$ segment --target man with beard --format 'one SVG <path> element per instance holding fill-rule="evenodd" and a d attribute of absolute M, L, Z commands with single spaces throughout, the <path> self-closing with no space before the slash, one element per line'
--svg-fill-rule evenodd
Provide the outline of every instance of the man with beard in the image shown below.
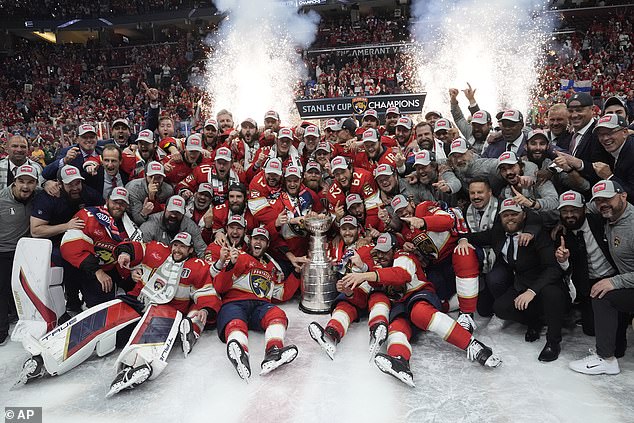
<path fill-rule="evenodd" d="M 434 153 L 437 160 L 444 159 L 447 157 L 445 153 L 442 141 L 435 139 L 433 132 L 433 126 L 428 122 L 423 121 L 418 123 L 414 128 L 414 140 L 410 143 L 409 150 L 414 154 L 422 150 L 427 150 Z M 408 164 L 411 164 L 414 159 L 411 153 L 407 158 Z"/>
<path fill-rule="evenodd" d="M 371 286 L 384 289 L 390 301 L 390 320 L 387 341 L 387 354 L 379 353 L 374 357 L 374 362 L 381 371 L 394 377 L 409 386 L 414 387 L 413 375 L 410 369 L 411 348 L 412 324 L 417 328 L 435 333 L 448 342 L 465 351 L 469 360 L 476 361 L 486 367 L 498 367 L 501 362 L 500 358 L 493 354 L 492 350 L 477 339 L 449 316 L 441 312 L 441 302 L 435 292 L 434 286 L 427 278 L 422 264 L 417 257 L 397 248 L 396 238 L 391 233 L 383 233 L 378 239 L 376 244 L 372 250 L 376 256 L 380 268 L 373 271 L 347 273 L 342 279 L 344 288 L 354 289 L 366 282 Z"/>
<path fill-rule="evenodd" d="M 477 306 L 479 267 L 478 259 L 474 251 L 465 251 L 463 255 L 454 250 L 459 238 L 468 231 L 460 210 L 455 208 L 450 208 L 440 202 L 426 201 L 419 204 L 409 201 L 402 195 L 398 195 L 390 202 L 395 214 L 403 225 L 399 235 L 403 241 L 403 250 L 416 254 L 426 265 L 426 273 L 438 291 L 439 298 L 443 301 L 449 301 L 455 292 L 457 294 L 460 312 L 457 322 L 472 334 L 476 330 L 476 325 L 473 316 Z"/>
<path fill-rule="evenodd" d="M 396 126 L 396 133 L 394 137 L 397 142 L 397 146 L 400 148 L 401 152 L 405 153 L 408 147 L 412 140 L 412 134 L 413 123 L 411 119 L 407 117 L 402 117 L 398 119 Z"/>
<path fill-rule="evenodd" d="M 448 119 L 442 118 L 435 122 L 434 129 L 434 134 L 435 138 L 441 142 L 444 150 L 445 154 L 449 154 L 451 144 L 454 139 L 452 133 L 455 130 L 452 123 Z"/>
<path fill-rule="evenodd" d="M 28 151 L 28 143 L 26 139 L 20 135 L 14 135 L 7 140 L 6 147 L 7 157 L 0 160 L 0 189 L 3 189 L 9 186 L 14 182 L 16 173 L 20 166 L 27 164 L 35 168 L 40 178 L 42 173 L 42 168 L 39 163 L 36 162 L 27 157 Z"/>
<path fill-rule="evenodd" d="M 470 242 L 482 246 L 491 246 L 496 253 L 497 261 L 506 263 L 510 278 L 513 282 L 504 294 L 494 300 L 494 314 L 501 319 L 516 321 L 528 326 L 525 336 L 525 342 L 533 342 L 539 339 L 543 316 L 548 327 L 546 344 L 539 355 L 539 361 L 549 362 L 557 359 L 560 353 L 561 331 L 568 296 L 562 278 L 562 272 L 555 258 L 555 248 L 548 231 L 540 231 L 530 243 L 521 246 L 518 234 L 525 230 L 527 214 L 513 199 L 504 199 L 500 207 L 499 218 L 490 230 L 464 235 Z M 474 248 L 464 240 L 460 240 L 459 250 Z"/>
<path fill-rule="evenodd" d="M 240 124 L 240 131 L 237 138 L 233 139 L 231 143 L 231 148 L 232 152 L 235 156 L 235 162 L 240 164 L 243 169 L 247 169 L 253 162 L 256 152 L 260 149 L 260 144 L 258 140 L 258 129 L 257 124 L 253 118 L 247 118 Z"/>
<path fill-rule="evenodd" d="M 606 221 L 604 227 L 610 254 L 618 270 L 618 274 L 609 278 L 604 278 L 595 283 L 590 291 L 595 319 L 596 352 L 582 359 L 569 363 L 569 367 L 574 371 L 586 374 L 618 374 L 620 370 L 617 358 L 617 335 L 619 323 L 619 312 L 630 313 L 634 312 L 634 252 L 634 207 L 627 199 L 627 194 L 617 182 L 602 180 L 593 186 L 592 191 L 593 195 L 592 200 L 601 215 Z"/>
<path fill-rule="evenodd" d="M 231 218 L 236 215 L 243 217 L 245 219 L 247 232 L 251 230 L 256 226 L 255 219 L 247 207 L 247 193 L 245 185 L 237 182 L 229 187 L 228 199 L 228 203 L 218 205 L 213 208 L 213 219 L 212 230 L 214 234 L 214 241 L 220 245 L 227 245 L 227 237 L 224 229 Z"/>
<path fill-rule="evenodd" d="M 33 197 L 38 184 L 38 172 L 42 169 L 28 164 L 17 167 L 12 184 L 0 190 L 0 210 L 4 210 L 0 215 L 0 346 L 5 345 L 8 339 L 9 319 L 9 301 L 13 301 L 11 293 L 11 279 L 16 246 L 20 238 L 29 236 L 29 217 L 32 213 Z"/>
<path fill-rule="evenodd" d="M 470 102 L 469 111 L 473 114 L 470 125 L 465 118 L 457 100 L 458 89 L 453 88 L 449 89 L 452 118 L 469 145 L 477 154 L 481 154 L 492 127 L 492 121 L 490 113 L 479 109 L 474 96 L 475 90 L 470 86 L 463 91 Z"/>
<path fill-rule="evenodd" d="M 327 192 L 328 187 L 322 179 L 322 169 L 319 163 L 311 159 L 307 162 L 305 171 L 304 175 L 303 184 L 317 194 L 322 204 L 325 203 L 321 200 L 324 199 Z"/>
<path fill-rule="evenodd" d="M 215 205 L 225 204 L 227 197 L 228 189 L 231 184 L 238 183 L 244 183 L 246 179 L 244 172 L 238 172 L 233 169 L 233 157 L 230 149 L 226 147 L 221 147 L 216 150 L 215 158 L 213 164 L 204 163 L 194 169 L 191 174 L 178 184 L 175 189 L 180 195 L 187 199 L 191 198 L 193 194 L 197 189 L 198 185 L 205 182 L 211 184 L 213 189 L 212 203 Z"/>
<path fill-rule="evenodd" d="M 379 190 L 379 194 L 382 204 L 385 204 L 389 214 L 392 210 L 390 204 L 391 201 L 395 196 L 400 194 L 417 204 L 423 201 L 423 193 L 419 186 L 410 184 L 403 179 L 399 177 L 392 167 L 386 164 L 380 164 L 374 171 L 374 177 Z"/>
<path fill-rule="evenodd" d="M 443 117 L 441 113 L 437 111 L 432 110 L 432 111 L 427 112 L 424 117 L 425 121 L 426 122 L 430 124 L 432 128 L 434 127 L 436 122 Z"/>
<path fill-rule="evenodd" d="M 397 164 L 397 158 L 390 148 L 382 144 L 382 138 L 376 129 L 368 129 L 362 134 L 363 151 L 359 151 L 355 156 L 354 161 L 355 166 L 373 172 L 379 165 L 383 164 L 397 168 L 400 174 L 404 174 L 406 170 L 405 164 L 401 162 L 400 167 Z"/>
<path fill-rule="evenodd" d="M 336 129 L 338 126 L 338 121 L 335 119 L 328 119 L 324 127 L 324 137 L 322 141 L 324 141 L 332 144 L 336 143 L 337 139 L 337 133 Z"/>
<path fill-rule="evenodd" d="M 112 143 L 122 150 L 126 148 L 129 143 L 129 139 L 131 135 L 130 126 L 128 120 L 124 118 L 119 118 L 114 121 L 111 128 L 112 138 Z"/>
<path fill-rule="evenodd" d="M 124 172 L 130 175 L 131 179 L 143 178 L 147 163 L 154 161 L 160 162 L 167 156 L 163 149 L 158 147 L 152 131 L 148 130 L 144 130 L 138 133 L 136 141 L 137 145 L 136 151 L 124 150 L 121 166 Z"/>
<path fill-rule="evenodd" d="M 572 138 L 572 134 L 569 130 L 569 113 L 565 104 L 561 103 L 557 103 L 550 107 L 547 115 L 548 135 L 548 139 L 554 148 L 570 153 L 568 149 Z"/>
<path fill-rule="evenodd" d="M 345 202 L 345 207 L 341 205 L 335 209 L 335 220 L 338 224 L 343 218 L 347 214 L 355 218 L 359 225 L 359 229 L 360 237 L 370 241 L 378 236 L 381 232 L 385 230 L 386 224 L 378 217 L 383 215 L 381 209 L 377 215 L 371 214 L 369 217 L 366 212 L 364 200 L 359 194 L 352 193 L 347 195 Z M 387 213 L 384 209 L 383 213 Z"/>
<path fill-rule="evenodd" d="M 460 181 L 450 169 L 446 166 L 439 165 L 436 155 L 426 150 L 421 150 L 415 154 L 413 166 L 415 172 L 413 176 L 415 181 L 409 181 L 410 190 L 418 193 L 419 201 L 434 200 L 444 201 L 452 205 L 455 201 L 453 194 L 459 192 L 462 186 Z M 442 171 L 442 175 L 439 175 L 439 171 Z M 407 197 L 404 192 L 400 192 Z"/>
<path fill-rule="evenodd" d="M 223 305 L 218 315 L 217 327 L 220 339 L 227 344 L 227 355 L 241 379 L 249 381 L 251 370 L 249 360 L 248 329 L 264 331 L 265 355 L 261 365 L 260 375 L 265 375 L 283 365 L 290 363 L 296 358 L 298 351 L 295 345 L 284 346 L 284 338 L 288 322 L 286 315 L 280 308 L 272 304 L 271 300 L 283 289 L 282 275 L 275 262 L 266 252 L 269 245 L 270 236 L 265 228 L 255 228 L 252 233 L 248 253 L 240 252 L 234 248 L 223 247 L 218 260 L 211 267 L 214 288 L 223 297 Z"/>
<path fill-rule="evenodd" d="M 202 137 L 203 138 L 204 148 L 211 153 L 215 151 L 218 146 L 218 142 L 217 138 L 218 134 L 218 122 L 214 119 L 207 119 L 204 123 Z"/>
<path fill-rule="evenodd" d="M 186 138 L 185 151 L 180 153 L 181 156 L 175 162 L 171 156 L 165 157 L 162 162 L 166 171 L 166 181 L 173 186 L 178 184 L 189 175 L 192 173 L 195 168 L 203 164 L 211 165 L 211 160 L 203 157 L 203 143 L 201 135 L 197 133 L 193 133 Z"/>
<path fill-rule="evenodd" d="M 255 161 L 246 171 L 246 179 L 251 180 L 260 172 L 263 165 L 269 160 L 273 158 L 278 158 L 282 163 L 285 168 L 292 165 L 300 167 L 301 163 L 298 150 L 293 145 L 294 136 L 291 128 L 281 128 L 278 133 L 277 138 L 274 145 L 260 148 L 255 155 Z"/>
<path fill-rule="evenodd" d="M 482 158 L 498 158 L 503 152 L 508 151 L 512 152 L 519 157 L 525 154 L 526 150 L 526 138 L 523 131 L 524 125 L 523 116 L 521 112 L 515 109 L 511 109 L 503 112 L 498 120 L 502 129 L 502 138 L 495 142 L 489 144 L 483 149 Z"/>
<path fill-rule="evenodd" d="M 355 119 L 349 118 L 345 118 L 340 120 L 335 128 L 332 129 L 337 132 L 336 142 L 334 143 L 333 154 L 335 156 L 342 156 L 352 160 L 357 152 L 357 140 L 356 136 L 357 124 Z"/>
<path fill-rule="evenodd" d="M 498 159 L 498 170 L 501 177 L 506 182 L 506 186 L 502 190 L 498 198 L 503 199 L 512 197 L 516 203 L 525 208 L 533 210 L 542 215 L 545 225 L 553 227 L 558 218 L 556 211 L 559 204 L 557 192 L 551 181 L 547 180 L 539 184 L 534 184 L 528 188 L 523 188 L 521 178 L 524 173 L 524 162 L 518 159 L 514 153 L 509 151 L 502 153 Z"/>
<path fill-rule="evenodd" d="M 163 164 L 152 160 L 148 165 L 145 175 L 142 179 L 136 179 L 129 182 L 126 186 L 129 194 L 130 208 L 130 215 L 133 221 L 138 225 L 142 225 L 153 214 L 162 211 L 168 198 L 173 195 L 173 191 L 172 186 L 165 181 L 165 174 Z"/>
<path fill-rule="evenodd" d="M 591 298 L 590 292 L 593 285 L 603 279 L 612 277 L 617 273 L 615 265 L 610 255 L 608 243 L 605 236 L 603 219 L 598 214 L 588 213 L 582 195 L 574 191 L 566 191 L 560 197 L 559 213 L 561 223 L 565 229 L 559 232 L 555 239 L 558 246 L 555 252 L 555 256 L 562 270 L 571 276 L 571 281 L 574 287 L 574 303 L 578 305 L 581 312 L 581 320 L 583 332 L 587 335 L 594 336 L 595 332 Z M 624 340 L 625 332 L 619 340 Z M 625 326 L 621 329 L 627 329 L 627 321 Z M 624 350 L 623 343 L 620 350 Z"/>
<path fill-rule="evenodd" d="M 73 166 L 67 165 L 61 169 L 59 179 L 61 183 L 61 191 L 59 197 L 51 195 L 43 191 L 38 193 L 34 199 L 30 223 L 31 227 L 31 235 L 36 238 L 49 238 L 53 244 L 53 248 L 51 260 L 54 265 L 64 267 L 64 283 L 67 302 L 67 309 L 74 312 L 81 311 L 81 303 L 78 296 L 79 292 L 79 283 L 82 276 L 75 268 L 62 258 L 60 251 L 60 246 L 63 234 L 68 230 L 75 229 L 83 229 L 86 223 L 75 215 L 78 211 L 86 207 L 91 207 L 103 205 L 104 201 L 103 197 L 96 191 L 83 183 L 84 179 L 77 168 Z"/>
<path fill-rule="evenodd" d="M 451 167 L 455 175 L 461 182 L 464 189 L 468 190 L 468 185 L 472 178 L 477 177 L 487 177 L 496 193 L 507 183 L 500 177 L 498 170 L 499 158 L 478 158 L 474 151 L 469 149 L 464 139 L 460 138 L 453 141 L 451 145 L 451 150 L 448 159 L 448 163 Z M 520 177 L 522 185 L 530 185 L 534 180 L 535 175 L 537 171 L 537 166 L 531 162 L 525 162 L 523 171 L 524 175 Z"/>
<path fill-rule="evenodd" d="M 318 127 L 314 125 L 308 125 L 304 130 L 302 140 L 299 145 L 298 150 L 300 157 L 301 162 L 304 164 L 313 159 L 318 144 L 320 139 L 320 133 Z"/>
<path fill-rule="evenodd" d="M 128 192 L 124 187 L 118 187 L 113 190 L 104 207 L 88 207 L 81 210 L 74 217 L 84 222 L 83 229 L 73 228 L 66 231 L 61 242 L 61 251 L 62 257 L 81 272 L 80 289 L 87 307 L 91 307 L 105 302 L 114 299 L 118 287 L 123 287 L 126 291 L 132 288 L 129 273 L 118 267 L 114 252 L 116 246 L 121 242 L 126 241 L 129 237 L 123 224 L 123 217 L 129 205 Z"/>
<path fill-rule="evenodd" d="M 389 299 L 380 291 L 371 292 L 371 287 L 366 282 L 351 290 L 344 289 L 342 282 L 338 282 L 337 289 L 340 293 L 331 306 L 331 317 L 325 327 L 314 321 L 309 324 L 309 334 L 326 352 L 332 360 L 337 347 L 353 322 L 358 322 L 361 314 L 370 308 L 370 314 L 368 324 L 370 331 L 370 354 L 372 359 L 387 337 L 387 332 L 389 308 Z M 333 263 L 333 268 L 338 281 L 346 274 L 355 271 L 366 271 L 377 268 L 371 255 L 371 246 L 360 242 L 360 229 L 358 221 L 354 216 L 346 215 L 341 219 L 339 227 L 339 234 L 329 243 L 328 250 Z"/>
<path fill-rule="evenodd" d="M 260 146 L 270 146 L 274 144 L 277 137 L 278 131 L 279 133 L 281 123 L 279 115 L 276 111 L 270 110 L 265 113 L 264 118 L 264 129 L 260 135 L 259 140 Z"/>
<path fill-rule="evenodd" d="M 252 179 L 249 185 L 248 202 L 249 209 L 255 218 L 257 224 L 276 219 L 276 216 L 271 211 L 270 205 L 278 198 L 282 191 L 282 183 L 283 167 L 280 158 L 273 158 L 268 160 L 263 170 L 256 177 Z"/>
<path fill-rule="evenodd" d="M 214 218 L 213 207 L 211 207 L 213 189 L 209 183 L 202 183 L 199 186 L 197 191 L 187 203 L 186 207 L 185 216 L 192 219 L 199 227 L 201 231 L 201 235 L 205 243 L 207 244 L 211 242 L 213 238 L 212 226 Z"/>
<path fill-rule="evenodd" d="M 334 215 L 337 207 L 344 205 L 348 194 L 353 193 L 358 194 L 363 200 L 368 219 L 372 218 L 378 215 L 378 210 L 381 202 L 375 180 L 370 172 L 364 169 L 355 167 L 342 156 L 338 156 L 331 160 L 331 171 L 334 177 L 334 182 L 330 187 L 327 195 L 329 212 Z"/>
<path fill-rule="evenodd" d="M 242 252 L 246 252 L 248 249 L 248 245 L 245 238 L 247 231 L 247 223 L 243 216 L 237 214 L 233 214 L 228 218 L 222 232 L 224 236 L 221 243 L 217 240 L 209 244 L 205 251 L 204 258 L 207 263 L 212 265 L 220 258 L 220 254 L 222 247 L 234 248 Z"/>
<path fill-rule="evenodd" d="M 400 116 L 400 112 L 398 107 L 394 106 L 387 108 L 385 118 L 385 129 L 384 134 L 391 136 L 396 135 L 396 125 Z"/>
<path fill-rule="evenodd" d="M 282 194 L 270 205 L 271 211 L 269 215 L 271 219 L 263 222 L 272 236 L 271 247 L 285 254 L 292 267 L 288 267 L 281 256 L 279 261 L 283 268 L 285 274 L 289 274 L 294 270 L 299 273 L 307 255 L 308 247 L 306 240 L 309 234 L 303 227 L 303 221 L 304 217 L 321 213 L 325 210 L 315 192 L 303 186 L 302 181 L 301 168 L 290 166 L 285 169 Z"/>
<path fill-rule="evenodd" d="M 194 249 L 198 257 L 203 257 L 206 245 L 202 238 L 199 226 L 191 219 L 185 216 L 185 201 L 183 197 L 175 195 L 168 199 L 164 212 L 152 214 L 146 222 L 141 225 L 140 229 L 143 235 L 143 242 L 158 241 L 163 243 L 169 245 L 176 235 L 180 232 L 187 232 L 192 236 Z"/>
<path fill-rule="evenodd" d="M 320 165 L 322 172 L 322 179 L 325 185 L 328 187 L 332 185 L 333 179 L 330 173 L 330 164 L 332 157 L 332 144 L 327 141 L 322 141 L 317 144 L 315 155 L 315 161 Z"/>

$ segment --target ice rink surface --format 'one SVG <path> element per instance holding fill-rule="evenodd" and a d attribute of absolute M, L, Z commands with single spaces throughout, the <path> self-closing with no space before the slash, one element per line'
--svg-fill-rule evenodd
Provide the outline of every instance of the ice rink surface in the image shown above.
<path fill-rule="evenodd" d="M 332 361 L 308 335 L 307 326 L 313 319 L 325 325 L 329 316 L 304 314 L 298 310 L 296 301 L 282 306 L 290 320 L 286 341 L 298 345 L 299 355 L 294 362 L 262 377 L 257 374 L 264 354 L 263 335 L 251 333 L 249 342 L 253 375 L 248 385 L 241 380 L 226 357 L 225 346 L 214 331 L 205 332 L 186 360 L 178 343 L 171 352 L 169 365 L 159 378 L 109 399 L 104 398 L 114 374 L 114 365 L 119 349 L 105 358 L 94 357 L 62 376 L 33 381 L 20 389 L 9 391 L 27 354 L 18 343 L 11 342 L 0 349 L 0 406 L 42 406 L 44 422 L 84 423 L 113 422 L 258 422 L 491 422 L 634 422 L 634 347 L 620 360 L 621 374 L 614 376 L 588 376 L 577 374 L 566 368 L 570 360 L 583 357 L 594 344 L 594 338 L 583 335 L 580 328 L 564 332 L 561 357 L 553 363 L 541 363 L 536 359 L 545 341 L 544 337 L 535 343 L 524 343 L 524 328 L 516 324 L 503 326 L 501 320 L 477 318 L 477 337 L 502 357 L 503 363 L 498 369 L 487 369 L 467 360 L 465 353 L 429 333 L 422 333 L 413 340 L 413 356 L 411 362 L 416 388 L 412 389 L 380 371 L 368 358 L 368 332 L 366 319 L 352 326 Z"/>

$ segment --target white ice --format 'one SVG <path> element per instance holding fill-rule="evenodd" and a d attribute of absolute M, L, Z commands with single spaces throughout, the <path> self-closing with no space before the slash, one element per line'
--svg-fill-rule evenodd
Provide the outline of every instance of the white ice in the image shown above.
<path fill-rule="evenodd" d="M 159 378 L 109 399 L 104 398 L 114 374 L 115 352 L 104 358 L 93 357 L 65 375 L 33 381 L 15 391 L 9 391 L 27 354 L 19 344 L 12 342 L 0 348 L 0 406 L 42 406 L 44 422 L 84 423 L 115 422 L 258 422 L 475 422 L 634 422 L 634 361 L 631 349 L 621 361 L 621 374 L 614 376 L 588 376 L 577 374 L 566 368 L 569 361 L 583 357 L 594 344 L 594 338 L 583 335 L 579 328 L 564 333 L 560 358 L 553 363 L 539 363 L 537 357 L 545 341 L 544 337 L 535 343 L 526 343 L 523 338 L 524 328 L 516 324 L 503 326 L 500 320 L 478 318 L 477 337 L 502 357 L 503 363 L 498 369 L 486 369 L 466 359 L 466 354 L 429 333 L 420 334 L 413 342 L 412 368 L 416 388 L 410 388 L 393 378 L 380 372 L 368 359 L 368 339 L 367 320 L 354 324 L 340 345 L 333 362 L 309 336 L 307 326 L 313 319 L 325 325 L 329 316 L 304 314 L 298 310 L 296 301 L 282 306 L 290 320 L 286 342 L 298 345 L 299 355 L 295 361 L 264 377 L 258 376 L 260 363 L 263 357 L 263 334 L 251 333 L 249 341 L 253 374 L 249 384 L 241 380 L 226 357 L 225 346 L 214 331 L 205 332 L 188 358 L 183 357 L 178 343 L 172 351 L 168 367 Z"/>

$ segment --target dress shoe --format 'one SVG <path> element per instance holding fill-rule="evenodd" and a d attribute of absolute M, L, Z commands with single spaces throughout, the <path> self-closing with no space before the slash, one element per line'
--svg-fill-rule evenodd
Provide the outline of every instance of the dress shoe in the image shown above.
<path fill-rule="evenodd" d="M 557 360 L 561 350 L 560 343 L 555 343 L 547 342 L 539 355 L 538 360 L 544 362 L 551 362 Z"/>
<path fill-rule="evenodd" d="M 539 339 L 540 337 L 540 328 L 533 328 L 529 327 L 526 332 L 525 335 L 525 341 L 528 342 L 533 342 Z"/>

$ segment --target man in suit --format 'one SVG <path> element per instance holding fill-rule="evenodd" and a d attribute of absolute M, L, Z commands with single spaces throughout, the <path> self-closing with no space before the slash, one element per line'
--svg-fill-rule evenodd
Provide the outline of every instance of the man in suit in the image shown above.
<path fill-rule="evenodd" d="M 484 158 L 498 158 L 503 152 L 508 151 L 515 153 L 519 157 L 526 155 L 526 137 L 523 131 L 524 125 L 523 116 L 521 112 L 517 110 L 505 110 L 499 120 L 502 130 L 502 140 L 488 145 L 484 150 L 482 156 Z"/>
<path fill-rule="evenodd" d="M 550 107 L 547 117 L 548 133 L 548 140 L 553 147 L 553 148 L 567 152 L 569 152 L 569 148 L 572 137 L 573 134 L 568 130 L 569 122 L 569 113 L 565 104 L 563 103 L 557 103 Z"/>
<path fill-rule="evenodd" d="M 541 314 L 545 314 L 545 321 L 548 326 L 547 341 L 539 356 L 539 360 L 547 362 L 556 360 L 560 352 L 561 330 L 567 298 L 562 281 L 562 272 L 555 259 L 553 242 L 547 232 L 539 232 L 533 240 L 526 245 L 521 245 L 518 235 L 524 230 L 527 214 L 513 199 L 504 199 L 500 207 L 499 218 L 491 229 L 483 232 L 466 234 L 466 239 L 480 246 L 490 245 L 496 253 L 496 261 L 505 261 L 512 276 L 513 282 L 506 292 L 494 301 L 494 312 L 500 319 L 517 321 L 528 326 L 524 339 L 528 342 L 533 342 L 540 338 Z M 461 248 L 474 248 L 465 244 L 465 240 L 460 240 Z"/>
<path fill-rule="evenodd" d="M 583 332 L 588 335 L 594 336 L 594 320 L 590 295 L 592 285 L 602 279 L 613 276 L 617 271 L 609 252 L 604 230 L 604 221 L 599 215 L 587 213 L 584 199 L 580 193 L 573 191 L 568 191 L 561 194 L 559 198 L 560 203 L 559 208 L 560 221 L 565 229 L 558 232 L 556 240 L 560 244 L 555 252 L 555 256 L 562 270 L 571 277 L 571 281 L 574 287 L 575 296 L 574 301 L 580 306 Z"/>
<path fill-rule="evenodd" d="M 14 135 L 8 139 L 6 145 L 7 157 L 1 160 L 0 161 L 0 189 L 10 186 L 14 182 L 16 173 L 17 173 L 20 166 L 27 164 L 35 168 L 39 177 L 41 183 L 42 181 L 41 175 L 42 171 L 40 164 L 28 157 L 29 147 L 26 138 L 20 135 Z"/>
<path fill-rule="evenodd" d="M 84 163 L 84 169 L 87 173 L 86 184 L 101 194 L 106 201 L 109 198 L 110 194 L 115 187 L 123 187 L 128 183 L 129 175 L 120 169 L 122 153 L 115 143 L 104 145 L 100 158 L 94 160 L 90 160 Z"/>
<path fill-rule="evenodd" d="M 61 150 L 55 160 L 45 167 L 43 171 L 43 177 L 48 180 L 53 180 L 57 178 L 59 170 L 66 165 L 70 165 L 82 170 L 84 161 L 88 158 L 98 157 L 102 147 L 97 148 L 97 133 L 95 127 L 89 124 L 81 124 L 78 129 L 78 143 L 65 148 Z M 81 174 L 85 176 L 85 172 Z"/>

